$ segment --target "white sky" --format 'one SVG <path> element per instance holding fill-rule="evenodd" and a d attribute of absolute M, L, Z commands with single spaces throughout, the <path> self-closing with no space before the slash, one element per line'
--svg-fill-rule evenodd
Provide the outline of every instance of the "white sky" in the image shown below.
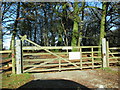
<path fill-rule="evenodd" d="M 2 38 L 4 38 L 3 41 L 4 39 L 3 43 L 3 47 L 7 49 L 11 48 L 10 47 L 10 45 L 11 35 L 6 35 Z"/>

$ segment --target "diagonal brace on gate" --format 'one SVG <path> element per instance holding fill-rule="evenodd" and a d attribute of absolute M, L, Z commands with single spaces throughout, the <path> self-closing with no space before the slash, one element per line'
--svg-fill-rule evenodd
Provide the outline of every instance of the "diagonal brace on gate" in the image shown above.
<path fill-rule="evenodd" d="M 64 58 L 52 52 L 47 49 L 42 49 L 49 53 L 59 58 L 60 59 L 61 59 L 69 63 L 70 64 L 74 65 L 74 66 L 78 68 L 80 67 L 75 64 Z M 25 34 L 24 36 L 20 36 L 21 39 L 24 40 L 25 40 L 31 43 L 40 48 L 41 48 L 43 47 L 39 45 L 28 39 L 27 40 L 27 36 Z M 53 61 L 54 60 L 46 62 L 45 62 L 39 65 L 35 66 L 34 67 L 27 70 L 24 71 L 28 71 L 38 67 L 46 64 Z"/>

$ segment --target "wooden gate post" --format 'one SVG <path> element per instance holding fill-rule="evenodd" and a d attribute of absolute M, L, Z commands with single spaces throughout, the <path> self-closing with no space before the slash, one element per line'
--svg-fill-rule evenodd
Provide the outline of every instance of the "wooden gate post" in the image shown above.
<path fill-rule="evenodd" d="M 106 39 L 104 38 L 102 38 L 102 55 L 103 63 L 103 67 L 107 67 L 107 52 L 106 43 Z"/>
<path fill-rule="evenodd" d="M 21 74 L 23 70 L 22 69 L 22 44 L 21 40 L 16 40 L 16 72 L 17 74 Z"/>
<path fill-rule="evenodd" d="M 109 67 L 109 42 L 107 40 L 107 67 Z"/>
<path fill-rule="evenodd" d="M 15 74 L 16 73 L 15 68 L 15 42 L 16 41 L 12 40 L 12 74 Z"/>

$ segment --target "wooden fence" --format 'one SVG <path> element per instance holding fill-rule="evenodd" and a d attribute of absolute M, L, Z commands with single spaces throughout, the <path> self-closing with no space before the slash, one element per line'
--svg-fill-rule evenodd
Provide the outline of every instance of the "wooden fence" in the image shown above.
<path fill-rule="evenodd" d="M 24 57 L 17 59 L 20 61 L 17 61 L 23 65 L 18 64 L 19 67 L 18 70 L 19 71 L 18 74 L 24 72 L 32 72 L 49 71 L 56 71 L 67 70 L 78 69 L 91 68 L 104 67 L 108 67 L 110 63 L 113 63 L 109 60 L 113 57 L 110 57 L 110 54 L 112 53 L 109 53 L 111 48 L 109 48 L 108 43 L 108 41 L 106 44 L 106 40 L 104 37 L 102 40 L 102 45 L 100 46 L 83 46 L 77 47 L 65 46 L 43 47 L 31 41 L 24 37 L 22 37 L 22 41 L 24 39 L 25 40 L 33 44 L 35 46 L 23 46 L 21 51 L 22 54 L 18 56 L 24 55 L 22 56 Z M 70 60 L 70 52 L 72 52 L 72 49 L 80 50 L 78 51 L 81 57 L 78 59 L 76 59 Z M 119 61 L 119 57 L 117 57 L 114 54 L 114 60 L 115 59 L 117 58 L 117 62 Z M 23 51 L 27 51 L 27 50 L 32 51 L 30 52 L 28 53 Z M 33 50 L 38 52 L 34 53 L 36 52 L 32 52 Z M 21 46 L 20 44 L 16 46 Z M 22 42 L 21 41 L 17 41 L 20 42 Z M 20 47 L 19 48 L 20 50 Z M 74 55 L 74 52 L 73 53 Z"/>
<path fill-rule="evenodd" d="M 3 51 L 0 51 L 0 58 L 1 56 L 0 65 L 1 63 L 0 67 L 0 71 L 1 73 L 10 69 L 11 67 L 12 69 L 12 59 L 10 54 L 12 53 L 12 50 L 7 50 Z"/>
<path fill-rule="evenodd" d="M 110 47 L 109 49 L 109 46 L 107 50 L 108 54 L 107 56 L 108 60 L 108 66 L 112 65 L 113 64 L 119 64 L 120 66 L 120 47 Z"/>
<path fill-rule="evenodd" d="M 12 43 L 11 50 L 8 50 L 0 51 L 0 58 L 1 56 L 0 64 L 1 64 L 0 68 L 1 72 L 3 72 L 11 68 L 12 66 L 12 72 L 14 75 L 16 71 L 15 68 L 16 68 L 15 65 L 15 43 L 14 42 L 16 41 L 12 40 Z M 3 56 L 6 54 L 5 59 Z M 6 58 L 6 56 L 7 56 L 7 57 Z"/>
<path fill-rule="evenodd" d="M 16 48 L 14 45 L 15 42 L 13 40 L 12 43 L 12 50 L 4 51 L 0 51 L 0 53 L 11 53 L 12 63 L 12 73 L 15 73 L 20 74 L 26 72 L 34 72 L 51 71 L 56 71 L 71 70 L 75 70 L 73 69 L 79 70 L 89 68 L 93 69 L 95 68 L 104 67 L 108 67 L 114 63 L 119 64 L 120 58 L 120 47 L 109 47 L 108 41 L 106 44 L 106 40 L 104 37 L 102 40 L 102 45 L 100 46 L 73 46 L 52 46 L 44 47 L 46 46 L 41 46 L 29 40 L 24 36 L 25 37 L 21 37 L 21 40 L 16 40 Z M 22 46 L 22 43 L 24 40 L 28 41 L 28 42 L 33 44 L 35 46 Z M 75 51 L 75 49 L 77 50 L 76 52 L 72 52 L 73 48 Z M 72 55 L 72 60 L 71 58 Z"/>
<path fill-rule="evenodd" d="M 49 49 L 49 51 L 53 51 L 55 52 L 51 52 L 56 54 L 63 58 L 55 57 L 57 56 L 50 54 L 52 53 L 45 52 L 29 53 L 24 52 L 23 55 L 24 56 L 23 61 L 23 68 L 26 69 L 22 72 L 26 72 L 30 71 L 28 72 L 39 71 L 49 71 L 53 70 L 53 71 L 57 70 L 59 71 L 63 70 L 78 69 L 91 68 L 102 67 L 102 63 L 101 56 L 97 56 L 99 55 L 97 54 L 101 52 L 98 52 L 98 48 L 101 48 L 101 46 L 89 46 L 73 47 L 63 47 L 60 46 L 56 47 L 44 47 L 40 48 L 36 47 L 23 47 L 23 51 L 26 50 L 38 50 Z M 69 48 L 74 49 L 72 48 L 79 49 L 80 55 L 81 53 L 81 58 L 79 59 L 69 60 L 69 54 L 68 50 L 62 50 L 65 49 L 71 49 Z M 36 67 L 34 68 L 29 70 L 28 70 L 25 68 L 33 68 L 31 67 Z M 65 59 L 70 62 L 67 62 L 63 59 Z M 39 68 L 40 69 L 37 69 L 35 68 Z M 27 57 L 28 55 L 29 59 Z M 57 51 L 54 50 L 59 50 Z"/>
<path fill-rule="evenodd" d="M 23 72 L 27 72 L 46 71 L 59 71 L 64 70 L 79 69 L 90 68 L 103 67 L 107 67 L 107 61 L 106 54 L 107 56 L 106 47 L 106 39 L 103 39 L 102 44 L 102 46 L 87 46 L 73 47 L 69 46 L 65 47 L 60 46 L 52 47 L 43 47 L 27 39 L 26 36 L 21 37 L 22 41 L 25 40 L 34 45 L 33 47 L 29 46 L 25 47 L 22 47 L 22 50 L 20 46 L 22 46 L 21 41 L 19 40 L 16 41 L 16 46 L 17 50 L 16 55 L 16 62 L 17 74 L 19 74 Z M 80 51 L 77 51 L 81 57 L 78 59 L 76 59 L 70 60 L 70 56 L 69 52 L 73 51 L 72 50 L 72 49 L 76 49 Z M 35 53 L 31 52 L 32 53 L 25 53 L 26 50 L 36 50 L 39 52 Z M 75 55 L 75 52 L 71 52 Z M 102 51 L 101 53 L 101 49 L 102 47 Z M 40 51 L 43 50 L 44 52 Z M 64 51 L 65 49 L 66 51 L 66 52 Z M 59 51 L 61 52 L 56 52 Z M 35 57 L 36 56 L 38 57 Z"/>

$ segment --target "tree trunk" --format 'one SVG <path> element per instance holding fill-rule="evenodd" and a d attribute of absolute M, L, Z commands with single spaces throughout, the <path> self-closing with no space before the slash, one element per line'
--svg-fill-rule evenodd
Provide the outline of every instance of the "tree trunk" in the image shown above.
<path fill-rule="evenodd" d="M 1 16 L 0 21 L 0 50 L 4 49 L 3 48 L 3 41 L 2 28 L 2 23 L 1 25 L 2 21 L 2 12 L 1 14 L 2 10 L 1 12 L 2 3 L 0 3 L 0 18 Z"/>
<path fill-rule="evenodd" d="M 74 21 L 73 29 L 72 40 L 71 46 L 72 44 L 72 46 L 76 46 L 77 45 L 78 35 L 78 22 L 76 21 Z"/>
<path fill-rule="evenodd" d="M 20 8 L 20 2 L 18 2 L 17 6 L 17 10 L 16 19 L 14 24 L 14 28 L 11 40 L 10 45 L 10 50 L 12 45 L 12 40 L 14 40 L 15 40 L 16 35 L 17 31 L 18 20 L 17 19 L 19 18 Z M 14 45 L 15 41 L 13 43 Z"/>
<path fill-rule="evenodd" d="M 43 33 L 44 37 L 44 45 L 47 46 L 48 46 L 49 42 L 48 44 L 48 22 L 47 15 L 47 11 L 45 7 L 44 12 L 44 20 L 45 24 L 44 29 L 44 35 Z"/>
<path fill-rule="evenodd" d="M 37 6 L 35 5 L 35 27 L 34 28 L 36 28 L 34 29 L 34 41 L 36 44 L 37 40 L 36 39 L 38 39 L 36 37 L 37 36 L 37 9 L 36 10 Z M 35 3 L 36 4 L 36 3 Z"/>
<path fill-rule="evenodd" d="M 58 37 L 58 41 L 57 46 L 63 46 L 63 29 L 62 28 L 58 30 L 58 34 L 59 32 Z"/>
<path fill-rule="evenodd" d="M 62 33 L 58 35 L 59 37 L 58 36 L 58 41 L 57 46 L 63 46 L 63 44 Z"/>
<path fill-rule="evenodd" d="M 100 35 L 99 42 L 99 46 L 101 46 L 102 42 L 102 38 L 106 37 L 105 36 L 105 28 L 106 20 L 106 16 L 107 8 L 106 10 L 107 6 L 107 4 L 108 3 L 104 2 L 102 4 L 102 8 L 103 12 L 102 10 L 102 16 L 100 28 Z M 102 55 L 100 54 L 102 53 L 98 53 L 98 56 Z M 101 49 L 100 47 L 98 51 L 101 51 Z"/>
<path fill-rule="evenodd" d="M 83 0 L 82 5 L 79 9 L 78 4 L 78 2 L 75 2 L 74 6 L 75 4 L 74 9 L 74 19 L 75 17 L 73 27 L 72 40 L 71 45 L 74 46 L 80 46 L 82 38 L 82 34 L 83 24 L 84 15 L 84 11 L 83 11 L 85 6 L 85 2 Z M 78 26 L 79 28 L 79 22 L 81 22 L 80 31 L 80 33 L 78 28 Z M 82 10 L 82 16 L 80 19 L 79 14 Z M 73 49 L 73 51 L 77 51 L 75 50 Z"/>
<path fill-rule="evenodd" d="M 71 45 L 73 46 L 77 46 L 78 38 L 78 19 L 79 21 L 78 17 L 79 19 L 78 12 L 79 8 L 78 7 L 78 2 L 75 2 L 74 7 L 74 16 L 73 23 L 74 21 L 73 27 L 72 36 L 72 40 Z M 74 51 L 76 51 L 76 49 L 71 50 Z"/>
<path fill-rule="evenodd" d="M 78 46 L 80 46 L 82 41 L 82 36 L 83 26 L 84 14 L 85 1 L 82 2 L 82 8 L 81 6 L 80 11 L 82 14 L 80 27 L 80 31 L 78 41 Z"/>
<path fill-rule="evenodd" d="M 102 15 L 101 23 L 100 28 L 101 26 L 100 31 L 100 37 L 99 44 L 100 46 L 102 42 L 102 38 L 104 38 L 106 34 L 105 33 L 105 29 L 106 19 L 106 15 L 107 9 L 106 11 L 107 5 L 107 3 L 105 2 L 103 2 L 102 7 L 103 10 Z"/>
<path fill-rule="evenodd" d="M 0 50 L 4 49 L 3 48 L 3 42 L 2 29 L 0 24 Z M 1 19 L 0 22 L 1 24 Z"/>

